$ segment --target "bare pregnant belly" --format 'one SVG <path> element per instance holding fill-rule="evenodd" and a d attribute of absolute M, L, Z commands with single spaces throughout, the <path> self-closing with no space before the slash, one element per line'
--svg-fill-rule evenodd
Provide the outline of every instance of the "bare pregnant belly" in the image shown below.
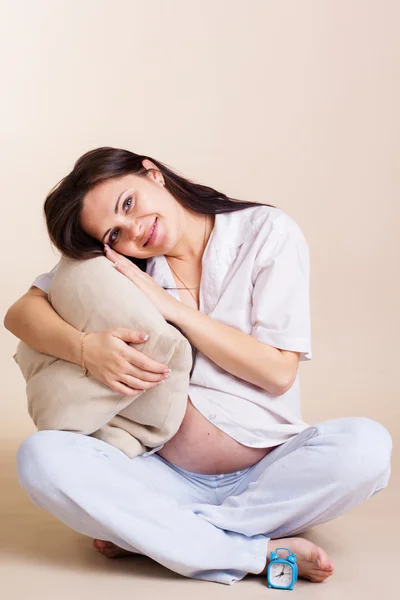
<path fill-rule="evenodd" d="M 244 469 L 255 464 L 274 448 L 251 448 L 241 444 L 216 427 L 201 414 L 193 405 L 189 397 L 188 398 L 186 414 L 178 431 L 172 439 L 168 441 L 158 453 L 162 457 L 179 467 L 194 472 L 204 474 L 217 474 L 228 473 Z"/>

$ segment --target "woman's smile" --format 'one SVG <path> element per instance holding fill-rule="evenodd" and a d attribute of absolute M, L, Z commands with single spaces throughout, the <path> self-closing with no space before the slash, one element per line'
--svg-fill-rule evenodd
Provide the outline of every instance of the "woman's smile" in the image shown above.
<path fill-rule="evenodd" d="M 158 219 L 156 216 L 156 218 L 152 226 L 151 226 L 149 234 L 146 234 L 146 238 L 147 238 L 144 244 L 143 243 L 144 248 L 145 246 L 147 247 L 153 244 L 154 244 L 155 241 L 157 237 L 158 229 Z"/>

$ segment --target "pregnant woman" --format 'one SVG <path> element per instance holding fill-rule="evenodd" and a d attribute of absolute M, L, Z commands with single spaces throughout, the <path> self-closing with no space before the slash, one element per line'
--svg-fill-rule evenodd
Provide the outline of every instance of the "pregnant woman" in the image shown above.
<path fill-rule="evenodd" d="M 364 417 L 341 418 L 310 425 L 301 420 L 298 362 L 311 359 L 309 287 L 309 253 L 306 240 L 294 219 L 274 206 L 234 200 L 209 187 L 189 181 L 155 159 L 115 148 L 100 148 L 86 153 L 46 199 L 45 212 L 50 238 L 64 256 L 81 259 L 106 254 L 120 272 L 141 288 L 167 321 L 179 328 L 197 352 L 189 387 L 186 413 L 178 433 L 161 447 L 132 459 L 116 448 L 96 438 L 66 431 L 39 431 L 23 442 L 18 453 L 19 481 L 32 500 L 72 528 L 95 539 L 94 546 L 107 556 L 138 552 L 187 577 L 232 584 L 249 574 L 265 575 L 271 550 L 284 546 L 297 553 L 299 576 L 320 583 L 333 574 L 334 566 L 324 550 L 297 534 L 341 515 L 386 487 L 390 476 L 391 437 L 380 423 Z M 115 330 L 93 333 L 86 337 L 85 360 L 90 375 L 124 396 L 160 384 L 166 368 L 126 343 L 140 344 L 138 332 Z M 40 351 L 80 365 L 82 334 L 63 321 L 46 300 L 52 273 L 40 276 L 29 291 L 8 310 L 4 325 L 21 340 Z"/>

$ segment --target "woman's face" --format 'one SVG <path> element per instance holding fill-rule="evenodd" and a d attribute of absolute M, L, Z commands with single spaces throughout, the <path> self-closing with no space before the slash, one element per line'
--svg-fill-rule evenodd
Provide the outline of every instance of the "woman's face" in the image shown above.
<path fill-rule="evenodd" d="M 85 195 L 81 217 L 81 225 L 85 232 L 101 242 L 110 246 L 120 253 L 137 258 L 147 258 L 162 254 L 167 254 L 169 250 L 175 247 L 184 232 L 184 209 L 165 188 L 162 175 L 152 162 L 145 158 L 143 164 L 147 169 L 152 168 L 157 170 L 149 171 L 144 177 L 131 174 L 101 183 Z M 143 246 L 156 219 L 156 237 L 150 245 Z"/>

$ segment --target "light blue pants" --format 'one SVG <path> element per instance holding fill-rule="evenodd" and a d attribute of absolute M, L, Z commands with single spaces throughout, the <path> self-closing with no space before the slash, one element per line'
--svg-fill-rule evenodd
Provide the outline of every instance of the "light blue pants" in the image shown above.
<path fill-rule="evenodd" d="M 91 537 L 110 541 L 125 549 L 142 553 L 183 576 L 233 585 L 248 573 L 258 574 L 265 566 L 269 539 L 298 534 L 314 525 L 333 519 L 361 503 L 387 486 L 390 475 L 391 438 L 387 430 L 378 422 L 365 418 L 352 417 L 332 420 L 313 425 L 276 448 L 252 467 L 234 473 L 215 475 L 197 474 L 177 467 L 155 454 L 129 459 L 124 453 L 103 441 L 75 433 L 51 431 L 36 432 L 23 442 L 17 456 L 19 482 L 35 504 L 47 510 L 74 530 Z"/>

